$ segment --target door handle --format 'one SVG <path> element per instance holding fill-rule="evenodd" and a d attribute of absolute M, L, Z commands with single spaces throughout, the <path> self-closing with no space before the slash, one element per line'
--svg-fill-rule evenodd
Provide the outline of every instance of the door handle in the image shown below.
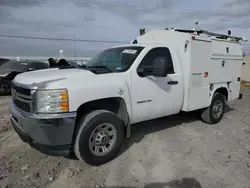
<path fill-rule="evenodd" d="M 169 81 L 168 84 L 170 85 L 174 85 L 178 84 L 178 81 Z"/>

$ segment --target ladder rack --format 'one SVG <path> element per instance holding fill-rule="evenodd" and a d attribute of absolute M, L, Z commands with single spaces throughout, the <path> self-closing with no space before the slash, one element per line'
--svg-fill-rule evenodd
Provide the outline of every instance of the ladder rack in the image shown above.
<path fill-rule="evenodd" d="M 187 33 L 195 33 L 199 35 L 201 34 L 205 34 L 209 36 L 213 36 L 217 38 L 224 39 L 230 39 L 238 42 L 241 41 L 245 42 L 248 40 L 242 37 L 239 37 L 228 35 L 212 32 L 204 30 L 198 28 L 198 22 L 196 22 L 194 27 L 195 28 L 191 30 L 177 29 L 172 29 L 175 31 Z M 231 34 L 231 31 L 230 32 Z"/>

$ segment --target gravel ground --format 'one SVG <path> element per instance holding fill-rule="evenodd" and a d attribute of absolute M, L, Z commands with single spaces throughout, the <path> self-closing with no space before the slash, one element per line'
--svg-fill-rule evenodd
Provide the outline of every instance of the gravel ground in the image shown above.
<path fill-rule="evenodd" d="M 230 104 L 229 112 L 225 114 L 223 119 L 218 125 L 207 125 L 198 120 L 195 115 L 189 113 L 185 113 L 148 122 L 138 124 L 133 126 L 132 131 L 132 137 L 128 140 L 126 140 L 119 156 L 112 161 L 104 165 L 97 167 L 93 167 L 76 160 L 71 160 L 59 157 L 52 157 L 42 154 L 31 148 L 26 144 L 22 142 L 12 128 L 9 121 L 7 104 L 9 97 L 5 96 L 0 96 L 0 187 L 6 187 L 10 188 L 15 187 L 31 188 L 40 187 L 56 187 L 65 188 L 72 187 L 76 188 L 87 187 L 144 187 L 195 188 L 250 188 L 250 90 L 245 90 L 243 99 Z"/>

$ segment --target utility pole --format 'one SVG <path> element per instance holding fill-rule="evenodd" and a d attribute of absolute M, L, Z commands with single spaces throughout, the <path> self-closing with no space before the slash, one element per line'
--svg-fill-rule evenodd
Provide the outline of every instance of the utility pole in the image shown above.
<path fill-rule="evenodd" d="M 76 61 L 76 55 L 75 42 L 75 33 L 73 36 L 74 48 L 74 53 L 75 63 Z"/>

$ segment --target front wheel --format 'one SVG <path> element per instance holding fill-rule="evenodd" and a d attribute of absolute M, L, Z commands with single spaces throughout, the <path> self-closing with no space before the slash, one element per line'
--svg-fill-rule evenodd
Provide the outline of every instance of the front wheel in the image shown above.
<path fill-rule="evenodd" d="M 201 115 L 202 120 L 206 123 L 211 124 L 215 124 L 221 121 L 221 120 L 223 116 L 225 111 L 225 107 L 226 103 L 225 96 L 219 93 L 216 93 L 213 97 L 213 98 L 209 107 L 204 110 Z"/>
<path fill-rule="evenodd" d="M 90 113 L 84 117 L 79 122 L 80 127 L 75 141 L 74 151 L 77 158 L 91 165 L 100 165 L 105 163 L 113 159 L 118 153 L 121 147 L 124 136 L 124 127 L 122 122 L 117 115 L 109 111 L 103 110 L 97 110 Z"/>

